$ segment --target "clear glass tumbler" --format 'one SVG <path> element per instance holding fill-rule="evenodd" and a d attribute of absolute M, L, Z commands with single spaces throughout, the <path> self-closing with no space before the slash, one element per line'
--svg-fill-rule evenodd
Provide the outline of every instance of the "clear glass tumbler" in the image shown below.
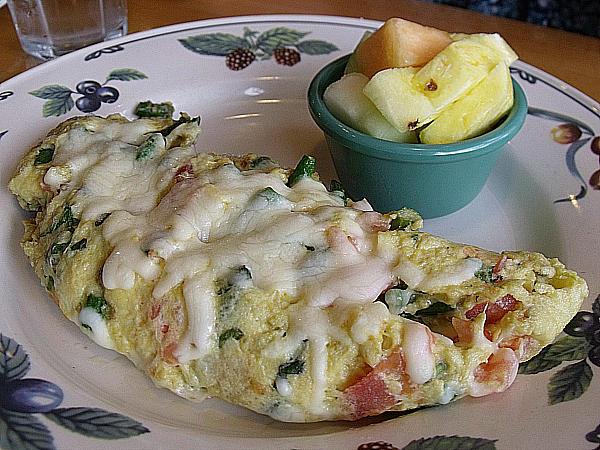
<path fill-rule="evenodd" d="M 92 44 L 125 35 L 127 31 L 127 13 L 126 0 L 8 0 L 8 5 L 22 48 L 29 54 L 42 59 L 50 59 Z"/>

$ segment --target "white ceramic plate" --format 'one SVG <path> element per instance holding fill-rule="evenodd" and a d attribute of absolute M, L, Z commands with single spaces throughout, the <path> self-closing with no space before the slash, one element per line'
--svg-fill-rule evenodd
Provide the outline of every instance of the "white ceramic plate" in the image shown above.
<path fill-rule="evenodd" d="M 466 448 L 529 449 L 534 448 L 591 449 L 599 446 L 600 371 L 587 352 L 598 351 L 598 342 L 585 337 L 563 336 L 547 358 L 524 368 L 535 374 L 521 374 L 506 393 L 403 414 L 388 414 L 351 423 L 284 424 L 213 399 L 195 405 L 155 386 L 122 357 L 95 345 L 61 314 L 43 290 L 19 246 L 23 214 L 5 187 L 22 154 L 59 122 L 79 113 L 77 83 L 90 79 L 118 89 L 118 101 L 102 104 L 95 114 L 122 113 L 129 117 L 139 100 L 172 101 L 178 110 L 202 116 L 203 132 L 197 146 L 200 151 L 266 154 L 291 167 L 305 154 L 315 155 L 323 179 L 335 177 L 323 136 L 309 116 L 305 94 L 311 77 L 327 62 L 351 51 L 365 31 L 381 26 L 378 22 L 350 18 L 307 16 L 256 16 L 209 20 L 148 31 L 87 48 L 42 65 L 0 84 L 0 203 L 4 216 L 0 239 L 4 249 L 0 255 L 0 391 L 8 392 L 6 361 L 16 367 L 11 374 L 23 368 L 21 380 L 34 379 L 30 387 L 38 387 L 52 405 L 40 409 L 38 403 L 21 414 L 0 413 L 0 438 L 4 447 L 35 439 L 40 448 L 175 448 L 350 449 L 381 440 L 387 447 L 364 446 L 360 448 L 450 448 Z M 523 128 L 506 149 L 483 191 L 472 203 L 454 214 L 427 222 L 425 230 L 458 241 L 496 250 L 525 249 L 556 256 L 587 279 L 591 293 L 581 309 L 598 336 L 600 305 L 594 301 L 600 293 L 600 192 L 592 188 L 588 180 L 600 169 L 598 155 L 592 152 L 592 139 L 600 133 L 600 108 L 596 102 L 540 70 L 518 61 L 511 70 L 526 92 L 531 109 Z M 201 54 L 223 52 L 214 42 L 218 32 L 227 44 L 245 38 L 254 49 L 256 60 L 246 68 L 234 72 L 225 65 L 225 56 Z M 291 66 L 278 64 L 265 51 L 280 42 L 299 53 L 301 61 Z M 566 143 L 557 143 L 550 132 L 564 122 L 581 135 Z M 92 437 L 101 435 L 130 437 L 110 441 Z"/>

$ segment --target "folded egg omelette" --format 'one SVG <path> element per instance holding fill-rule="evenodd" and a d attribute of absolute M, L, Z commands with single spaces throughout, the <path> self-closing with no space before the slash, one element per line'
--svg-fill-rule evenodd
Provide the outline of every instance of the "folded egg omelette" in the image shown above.
<path fill-rule="evenodd" d="M 310 422 L 326 420 L 354 420 L 392 410 L 405 410 L 504 391 L 515 380 L 519 362 L 529 359 L 554 340 L 578 310 L 588 290 L 585 281 L 557 260 L 527 251 L 490 252 L 421 232 L 422 220 L 413 210 L 405 209 L 386 214 L 374 212 L 366 200 L 355 202 L 345 197 L 343 188 L 335 183 L 328 189 L 320 182 L 311 157 L 304 157 L 295 169 L 284 169 L 268 158 L 255 155 L 235 156 L 198 153 L 194 144 L 200 131 L 199 122 L 184 115 L 178 120 L 153 118 L 130 120 L 116 114 L 105 118 L 90 116 L 67 119 L 25 155 L 8 186 L 23 208 L 36 216 L 26 221 L 22 246 L 48 294 L 72 322 L 97 343 L 125 355 L 157 384 L 193 401 L 214 396 L 285 422 Z"/>

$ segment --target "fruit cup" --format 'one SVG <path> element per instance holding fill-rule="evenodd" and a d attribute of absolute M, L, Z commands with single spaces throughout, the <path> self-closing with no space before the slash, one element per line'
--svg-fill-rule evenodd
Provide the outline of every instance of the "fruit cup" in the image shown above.
<path fill-rule="evenodd" d="M 504 146 L 513 138 L 523 125 L 527 112 L 527 100 L 521 87 L 513 79 L 514 103 L 507 116 L 490 131 L 480 136 L 459 142 L 446 144 L 421 144 L 401 143 L 378 139 L 355 130 L 336 119 L 328 110 L 323 100 L 323 94 L 328 85 L 340 79 L 350 55 L 346 55 L 332 62 L 319 71 L 311 82 L 308 93 L 309 110 L 314 120 L 324 133 L 339 179 L 350 197 L 357 200 L 366 198 L 377 211 L 387 212 L 405 207 L 413 208 L 425 218 L 439 217 L 457 211 L 472 201 L 483 188 Z"/>

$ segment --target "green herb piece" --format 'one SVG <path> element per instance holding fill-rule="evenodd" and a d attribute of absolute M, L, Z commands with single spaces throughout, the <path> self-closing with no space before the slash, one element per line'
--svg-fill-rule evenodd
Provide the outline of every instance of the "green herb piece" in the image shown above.
<path fill-rule="evenodd" d="M 285 378 L 289 375 L 293 375 L 300 374 L 304 371 L 305 362 L 298 359 L 284 363 L 279 366 L 277 376 Z"/>
<path fill-rule="evenodd" d="M 477 271 L 476 271 L 474 275 L 483 282 L 490 283 L 494 282 L 497 279 L 494 275 L 494 268 L 484 263 L 483 263 L 481 268 Z"/>
<path fill-rule="evenodd" d="M 49 276 L 48 275 L 45 287 L 47 291 L 53 291 L 54 289 L 54 281 L 53 277 Z"/>
<path fill-rule="evenodd" d="M 411 230 L 415 230 L 421 228 L 423 223 L 423 220 L 420 214 L 414 210 L 410 208 L 405 207 L 400 210 L 395 212 L 390 215 L 392 218 L 390 225 L 390 230 L 396 230 L 398 229 L 407 231 Z"/>
<path fill-rule="evenodd" d="M 134 114 L 141 118 L 171 118 L 174 112 L 174 106 L 169 102 L 160 103 L 160 104 L 149 101 L 144 102 L 140 102 L 135 109 Z"/>
<path fill-rule="evenodd" d="M 160 150 L 164 151 L 165 147 L 165 140 L 162 134 L 158 133 L 153 133 L 139 146 L 136 155 L 136 159 L 144 159 L 153 157 L 162 152 Z"/>
<path fill-rule="evenodd" d="M 87 324 L 82 323 L 81 326 L 83 328 L 91 332 L 92 331 L 93 331 L 91 327 Z"/>
<path fill-rule="evenodd" d="M 90 307 L 94 309 L 104 319 L 110 318 L 112 312 L 110 306 L 104 298 L 96 296 L 92 294 L 88 294 L 85 307 Z"/>
<path fill-rule="evenodd" d="M 227 340 L 231 339 L 240 340 L 244 335 L 244 333 L 238 328 L 231 328 L 223 332 L 219 337 L 219 344 L 218 342 L 219 347 L 222 347 Z"/>
<path fill-rule="evenodd" d="M 308 177 L 312 176 L 315 170 L 316 160 L 313 156 L 304 155 L 294 170 L 289 177 L 287 184 L 288 187 L 291 187 L 304 177 Z"/>
<path fill-rule="evenodd" d="M 75 251 L 85 249 L 87 245 L 87 240 L 86 238 L 82 238 L 81 240 L 75 243 L 70 246 L 70 249 Z"/>
<path fill-rule="evenodd" d="M 51 255 L 57 255 L 62 254 L 69 244 L 70 243 L 66 242 L 64 243 L 55 243 L 51 245 L 50 251 Z"/>
<path fill-rule="evenodd" d="M 54 153 L 55 149 L 54 145 L 50 147 L 41 148 L 38 152 L 33 164 L 36 165 L 40 165 L 45 164 L 51 161 Z"/>
<path fill-rule="evenodd" d="M 59 218 L 54 221 L 51 225 L 46 231 L 41 233 L 40 236 L 41 237 L 45 236 L 57 230 L 60 226 L 64 224 L 72 226 L 76 226 L 79 222 L 79 220 L 73 217 L 72 211 L 70 205 L 66 204 L 64 208 L 63 212 Z"/>

